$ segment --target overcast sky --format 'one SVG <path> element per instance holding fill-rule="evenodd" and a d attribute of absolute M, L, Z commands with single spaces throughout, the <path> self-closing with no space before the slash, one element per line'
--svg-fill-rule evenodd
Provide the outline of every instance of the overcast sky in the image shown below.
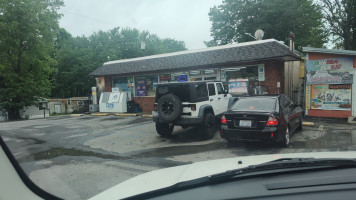
<path fill-rule="evenodd" d="M 171 38 L 185 42 L 188 49 L 205 48 L 203 41 L 207 41 L 212 39 L 210 35 L 211 22 L 208 15 L 209 9 L 215 5 L 220 5 L 223 0 L 100 0 L 64 0 L 65 6 L 61 8 L 60 12 L 63 16 L 60 21 L 60 26 L 64 28 L 74 36 L 78 36 L 83 35 L 88 36 L 94 32 L 101 30 L 105 31 L 117 27 L 125 27 L 136 28 L 140 30 L 146 30 L 163 38 Z"/>

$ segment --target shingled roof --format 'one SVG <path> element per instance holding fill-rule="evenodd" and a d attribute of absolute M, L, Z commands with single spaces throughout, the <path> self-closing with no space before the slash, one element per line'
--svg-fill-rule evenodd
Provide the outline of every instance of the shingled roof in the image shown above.
<path fill-rule="evenodd" d="M 107 62 L 97 69 L 89 74 L 91 76 L 116 75 L 124 75 L 142 73 L 149 73 L 174 71 L 194 69 L 209 68 L 225 66 L 234 66 L 245 63 L 269 60 L 291 61 L 301 59 L 298 55 L 290 50 L 289 47 L 274 39 L 267 39 L 269 40 L 264 40 L 227 45 L 205 48 L 206 49 L 191 50 L 141 57 Z"/>

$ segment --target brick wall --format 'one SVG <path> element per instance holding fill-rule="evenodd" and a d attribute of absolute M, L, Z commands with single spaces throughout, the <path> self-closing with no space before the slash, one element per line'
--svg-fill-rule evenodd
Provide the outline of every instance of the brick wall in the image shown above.
<path fill-rule="evenodd" d="M 112 92 L 112 78 L 108 76 L 105 76 L 105 90 L 103 91 L 108 92 Z"/>
<path fill-rule="evenodd" d="M 142 109 L 143 112 L 146 113 L 151 113 L 154 109 L 155 97 L 132 97 L 133 100 L 138 104 L 139 104 Z"/>
<path fill-rule="evenodd" d="M 268 94 L 278 94 L 277 82 L 280 82 L 280 87 L 279 92 L 280 94 L 284 93 L 284 64 L 283 62 L 279 62 L 275 61 L 277 62 L 271 62 L 265 63 L 265 81 L 261 82 L 262 87 L 263 86 L 266 86 L 268 91 Z"/>

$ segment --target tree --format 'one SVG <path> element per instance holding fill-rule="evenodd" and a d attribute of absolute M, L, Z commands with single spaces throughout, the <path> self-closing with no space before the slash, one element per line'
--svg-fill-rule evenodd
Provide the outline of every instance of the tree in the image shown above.
<path fill-rule="evenodd" d="M 58 28 L 58 20 L 61 16 L 56 12 L 64 3 L 60 0 L 0 0 L 0 99 L 0 103 L 8 112 L 10 119 L 20 119 L 19 110 L 27 106 L 35 104 L 38 98 L 45 97 L 50 94 L 50 85 L 49 76 L 53 70 L 56 62 L 51 56 L 54 45 L 54 37 Z"/>
<path fill-rule="evenodd" d="M 95 80 L 87 75 L 98 68 L 105 62 L 115 60 L 139 57 L 143 56 L 186 50 L 184 42 L 178 41 L 171 39 L 160 39 L 157 35 L 151 34 L 147 31 L 140 31 L 136 29 L 126 28 L 115 28 L 108 31 L 99 31 L 87 37 L 77 37 L 73 38 L 69 33 L 62 29 L 57 36 L 56 41 L 56 54 L 55 58 L 58 62 L 58 70 L 53 77 L 52 81 L 54 86 L 51 96 L 60 97 L 85 96 L 89 95 L 91 91 L 91 87 L 95 85 Z M 140 49 L 142 40 L 147 44 L 145 50 Z"/>
<path fill-rule="evenodd" d="M 356 0 L 321 0 L 321 5 L 323 8 L 323 17 L 328 24 L 327 29 L 335 38 L 336 48 L 342 48 L 346 50 L 356 50 Z"/>
<path fill-rule="evenodd" d="M 288 36 L 291 31 L 296 36 L 295 45 L 299 51 L 304 46 L 322 47 L 326 40 L 326 35 L 323 30 L 321 8 L 310 0 L 228 0 L 224 0 L 222 5 L 216 6 L 210 9 L 209 16 L 212 23 L 211 34 L 213 40 L 206 42 L 207 46 L 221 45 L 236 42 L 244 42 L 254 40 L 245 33 L 254 33 L 257 29 L 261 29 L 265 32 L 264 39 L 272 38 L 283 41 L 287 43 L 289 39 Z"/>

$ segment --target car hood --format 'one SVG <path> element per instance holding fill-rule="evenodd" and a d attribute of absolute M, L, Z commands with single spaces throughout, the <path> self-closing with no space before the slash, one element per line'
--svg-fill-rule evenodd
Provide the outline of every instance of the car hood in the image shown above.
<path fill-rule="evenodd" d="M 120 199 L 155 190 L 171 186 L 177 183 L 195 179 L 235 169 L 246 167 L 252 165 L 260 164 L 282 158 L 356 158 L 356 152 L 319 152 L 315 153 L 304 153 L 282 154 L 274 154 L 254 156 L 250 156 L 230 158 L 199 162 L 180 166 L 167 168 L 153 171 L 142 174 L 121 183 L 91 198 L 91 200 L 102 199 Z M 243 164 L 237 164 L 240 160 Z"/>

